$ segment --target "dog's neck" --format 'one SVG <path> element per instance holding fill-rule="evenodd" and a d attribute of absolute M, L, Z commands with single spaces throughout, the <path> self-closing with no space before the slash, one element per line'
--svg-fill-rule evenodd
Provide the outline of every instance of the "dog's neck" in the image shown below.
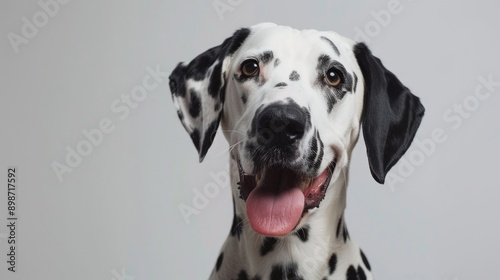
<path fill-rule="evenodd" d="M 256 233 L 251 227 L 246 216 L 245 203 L 239 198 L 240 194 L 237 185 L 239 177 L 236 165 L 232 160 L 231 173 L 232 192 L 235 212 L 230 234 L 223 247 L 221 253 L 225 255 L 218 257 L 229 261 L 224 261 L 218 271 L 219 278 L 210 279 L 230 279 L 236 275 L 243 275 L 241 279 L 255 279 L 265 279 L 273 273 L 285 273 L 293 275 L 294 271 L 299 271 L 303 274 L 310 273 L 310 275 L 297 275 L 298 279 L 323 279 L 339 266 L 340 259 L 344 263 L 355 263 L 360 258 L 358 254 L 352 254 L 353 251 L 360 251 L 355 243 L 351 242 L 344 218 L 344 211 L 346 203 L 346 179 L 347 170 L 330 186 L 324 199 L 319 207 L 306 219 L 305 223 L 300 225 L 300 229 L 283 237 L 265 237 Z M 214 269 L 214 275 L 217 269 L 217 265 Z"/>

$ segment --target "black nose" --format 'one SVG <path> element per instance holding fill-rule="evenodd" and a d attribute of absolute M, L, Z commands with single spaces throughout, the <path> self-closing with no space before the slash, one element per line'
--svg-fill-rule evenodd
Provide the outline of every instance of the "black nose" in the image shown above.
<path fill-rule="evenodd" d="M 282 146 L 292 144 L 303 137 L 305 131 L 307 119 L 306 114 L 297 104 L 274 104 L 266 107 L 257 117 L 257 126 L 258 142 L 263 145 L 272 146 Z"/>

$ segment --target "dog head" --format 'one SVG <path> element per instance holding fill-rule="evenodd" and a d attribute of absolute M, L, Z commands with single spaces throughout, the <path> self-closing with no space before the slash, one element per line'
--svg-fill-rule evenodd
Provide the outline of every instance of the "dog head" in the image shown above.
<path fill-rule="evenodd" d="M 411 144 L 424 113 L 422 104 L 370 51 L 363 43 L 356 43 L 333 32 L 322 32 L 314 30 L 297 30 L 287 27 L 266 23 L 238 30 L 221 44 L 202 53 L 188 64 L 179 64 L 170 76 L 170 87 L 179 118 L 190 135 L 202 161 L 211 145 L 220 123 L 231 148 L 231 156 L 240 171 L 240 196 L 246 203 L 246 212 L 253 230 L 265 235 L 278 236 L 287 234 L 295 228 L 307 211 L 319 207 L 329 188 L 348 166 L 349 158 L 362 126 L 365 140 L 371 173 L 377 182 L 383 183 L 387 172 L 401 157 Z"/>

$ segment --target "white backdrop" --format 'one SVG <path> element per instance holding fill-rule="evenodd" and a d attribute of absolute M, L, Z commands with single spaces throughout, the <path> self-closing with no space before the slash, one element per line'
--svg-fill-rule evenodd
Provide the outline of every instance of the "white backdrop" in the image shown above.
<path fill-rule="evenodd" d="M 362 138 L 353 155 L 346 216 L 351 235 L 367 254 L 377 279 L 436 280 L 492 279 L 497 273 L 500 245 L 500 186 L 498 173 L 500 152 L 500 55 L 498 3 L 491 1 L 378 0 L 374 1 L 260 1 L 238 0 L 194 1 L 69 1 L 42 0 L 38 1 L 3 1 L 0 5 L 0 84 L 1 88 L 0 117 L 0 279 L 53 279 L 92 280 L 207 279 L 233 219 L 229 187 L 221 186 L 221 192 L 186 223 L 177 207 L 182 204 L 191 205 L 196 191 L 215 181 L 211 175 L 223 172 L 227 164 L 227 147 L 221 133 L 201 166 L 191 141 L 180 124 L 172 105 L 166 77 L 179 61 L 187 61 L 231 35 L 235 29 L 266 21 L 302 28 L 334 30 L 348 37 L 366 41 L 376 56 L 421 98 L 426 108 L 426 115 L 416 138 L 420 145 L 414 144 L 405 157 L 390 173 L 391 182 L 380 186 L 370 176 Z M 11 231 L 7 228 L 7 169 L 10 165 L 17 167 L 15 272 L 8 271 Z"/>

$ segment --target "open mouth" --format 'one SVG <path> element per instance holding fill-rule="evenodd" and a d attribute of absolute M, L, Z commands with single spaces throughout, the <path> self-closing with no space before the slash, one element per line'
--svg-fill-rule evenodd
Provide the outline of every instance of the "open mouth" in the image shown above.
<path fill-rule="evenodd" d="M 304 176 L 288 168 L 277 166 L 268 167 L 261 171 L 255 174 L 251 174 L 245 173 L 239 160 L 237 159 L 240 177 L 240 190 L 241 198 L 246 201 L 247 216 L 252 227 L 255 231 L 261 234 L 271 236 L 280 236 L 288 234 L 296 227 L 304 213 L 313 208 L 318 207 L 324 198 L 335 168 L 334 160 L 318 177 L 312 177 Z"/>

